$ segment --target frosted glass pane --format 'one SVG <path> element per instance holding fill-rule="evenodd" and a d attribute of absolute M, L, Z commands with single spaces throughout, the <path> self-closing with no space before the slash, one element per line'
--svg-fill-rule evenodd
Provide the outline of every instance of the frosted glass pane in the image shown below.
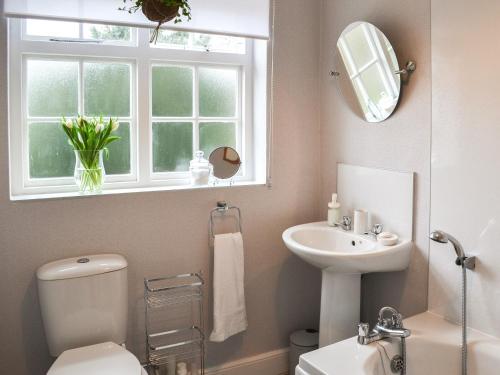
<path fill-rule="evenodd" d="M 43 20 L 31 19 L 27 19 L 26 22 L 26 34 L 32 36 L 58 37 L 63 38 L 79 38 L 79 24 L 75 22 L 55 21 Z"/>
<path fill-rule="evenodd" d="M 193 127 L 193 123 L 153 123 L 153 172 L 160 172 L 188 171 L 189 163 L 193 156 L 193 136 L 192 131 Z"/>
<path fill-rule="evenodd" d="M 152 110 L 153 116 L 170 117 L 189 117 L 193 115 L 193 72 L 192 68 L 167 66 L 153 66 L 152 71 Z"/>
<path fill-rule="evenodd" d="M 78 63 L 69 61 L 34 60 L 30 59 L 27 62 L 27 74 L 28 110 L 29 116 L 34 116 L 47 117 L 52 116 L 57 117 L 64 116 L 73 116 L 77 114 L 78 110 Z"/>
<path fill-rule="evenodd" d="M 199 73 L 200 116 L 207 117 L 234 117 L 236 113 L 237 79 L 237 72 L 234 70 L 207 68 L 200 68 Z"/>
<path fill-rule="evenodd" d="M 61 127 L 60 123 L 29 123 L 29 173 L 31 178 L 69 177 L 73 176 L 75 164 L 75 157 L 72 147 L 68 144 L 67 137 Z"/>
<path fill-rule="evenodd" d="M 217 123 L 200 123 L 200 150 L 204 151 L 207 160 L 211 152 L 217 148 L 223 146 L 229 146 L 236 149 L 236 123 L 223 123 L 219 122 Z"/>
<path fill-rule="evenodd" d="M 109 41 L 121 41 L 127 42 L 131 41 L 131 28 L 124 26 L 103 25 L 97 24 L 83 24 L 83 38 L 102 40 Z"/>
<path fill-rule="evenodd" d="M 107 175 L 124 174 L 129 174 L 131 171 L 130 146 L 130 124 L 128 123 L 120 122 L 120 127 L 113 134 L 122 138 L 108 145 L 109 155 L 109 159 L 104 158 L 104 162 L 105 170 Z"/>
<path fill-rule="evenodd" d="M 131 70 L 130 65 L 117 63 L 100 63 L 84 63 L 84 101 L 85 115 L 90 116 L 105 116 L 126 117 L 130 116 L 130 94 Z"/>

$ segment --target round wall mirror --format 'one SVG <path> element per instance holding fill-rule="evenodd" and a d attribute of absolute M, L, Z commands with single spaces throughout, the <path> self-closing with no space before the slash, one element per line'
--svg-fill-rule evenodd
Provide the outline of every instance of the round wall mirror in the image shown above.
<path fill-rule="evenodd" d="M 241 159 L 237 151 L 231 147 L 219 147 L 213 151 L 210 155 L 209 160 L 213 167 L 213 174 L 216 178 L 221 179 L 229 179 L 235 176 L 238 172 L 240 168 L 241 164 Z"/>
<path fill-rule="evenodd" d="M 393 113 L 397 106 L 400 95 L 401 84 L 399 64 L 394 49 L 385 35 L 372 24 L 365 22 L 356 22 L 351 24 L 343 31 L 338 40 L 335 56 L 335 70 L 332 74 L 337 77 L 341 93 L 352 110 L 367 122 L 375 123 L 384 121 Z"/>

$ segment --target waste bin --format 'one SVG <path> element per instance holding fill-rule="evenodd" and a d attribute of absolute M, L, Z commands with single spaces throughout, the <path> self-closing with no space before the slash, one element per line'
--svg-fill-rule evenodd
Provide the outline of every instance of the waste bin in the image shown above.
<path fill-rule="evenodd" d="M 319 332 L 315 329 L 305 329 L 294 332 L 290 336 L 290 341 L 289 364 L 289 374 L 292 375 L 295 373 L 295 368 L 299 362 L 299 357 L 303 354 L 318 349 L 319 337 Z"/>

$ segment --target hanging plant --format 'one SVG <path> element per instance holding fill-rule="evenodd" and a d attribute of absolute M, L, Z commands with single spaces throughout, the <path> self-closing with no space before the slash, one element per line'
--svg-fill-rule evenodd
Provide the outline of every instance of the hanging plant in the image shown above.
<path fill-rule="evenodd" d="M 159 23 L 152 34 L 150 42 L 155 44 L 158 37 L 159 30 L 162 24 L 172 20 L 176 23 L 182 22 L 184 17 L 187 21 L 191 20 L 191 9 L 189 4 L 189 0 L 123 0 L 124 5 L 130 2 L 134 5 L 129 6 L 125 5 L 119 9 L 130 13 L 134 13 L 141 9 L 143 14 L 151 21 Z"/>

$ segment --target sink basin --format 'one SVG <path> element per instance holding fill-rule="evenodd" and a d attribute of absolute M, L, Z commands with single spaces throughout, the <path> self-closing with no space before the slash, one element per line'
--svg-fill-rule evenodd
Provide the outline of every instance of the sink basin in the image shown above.
<path fill-rule="evenodd" d="M 398 271 L 406 269 L 409 264 L 412 245 L 410 239 L 400 239 L 395 246 L 384 246 L 367 236 L 360 236 L 335 227 L 328 226 L 326 222 L 320 222 L 296 226 L 286 230 L 282 236 L 286 246 L 295 254 L 307 262 L 323 270 L 339 273 L 360 273 Z"/>
<path fill-rule="evenodd" d="M 409 239 L 400 239 L 396 245 L 390 246 L 384 246 L 367 236 L 356 235 L 338 228 L 328 226 L 326 222 L 319 222 L 296 226 L 286 230 L 282 236 L 286 246 L 295 254 L 307 262 L 322 270 L 321 313 L 320 320 L 320 347 L 334 343 L 356 335 L 356 325 L 360 320 L 361 280 L 361 273 L 400 271 L 405 269 L 409 266 L 412 244 Z"/>

